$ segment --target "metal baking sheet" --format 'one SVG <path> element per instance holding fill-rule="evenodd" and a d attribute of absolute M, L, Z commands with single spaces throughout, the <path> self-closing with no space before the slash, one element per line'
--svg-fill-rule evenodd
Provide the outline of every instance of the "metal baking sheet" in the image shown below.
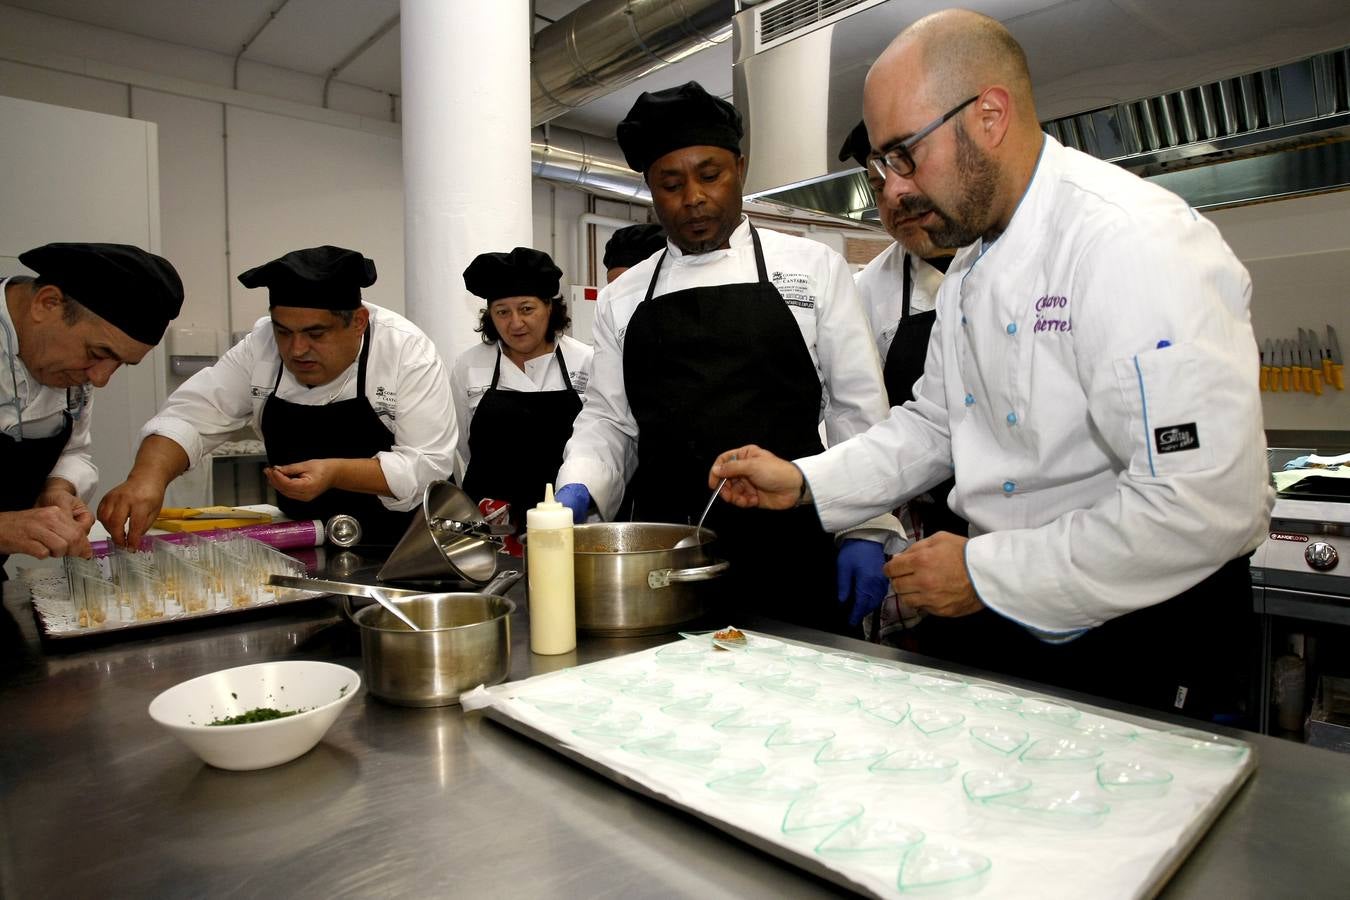
<path fill-rule="evenodd" d="M 1166 806 L 1145 807 L 1145 814 L 1162 818 L 1165 827 L 1138 834 L 1116 834 L 1105 828 L 1092 832 L 1069 832 L 1029 825 L 1021 826 L 1023 833 L 1007 838 L 1055 853 L 1080 854 L 1085 858 L 1058 860 L 1059 870 L 1049 867 L 1011 885 L 995 881 L 985 885 L 979 896 L 1094 896 L 1152 897 L 1158 893 L 1256 769 L 1255 749 L 1248 744 L 1243 760 L 1227 766 L 1168 763 L 1179 774 Z M 632 790 L 695 815 L 724 832 L 786 862 L 852 890 L 875 896 L 898 896 L 893 877 L 889 883 L 872 873 L 860 873 L 814 853 L 811 844 L 795 843 L 744 815 L 744 809 L 709 791 L 689 790 L 689 785 L 672 781 L 667 768 L 636 755 L 611 752 L 614 748 L 593 748 L 572 735 L 572 726 L 540 714 L 519 698 L 540 695 L 599 674 L 640 671 L 649 666 L 652 672 L 669 677 L 679 670 L 654 666 L 654 649 L 474 692 L 462 699 L 466 709 L 481 708 L 487 717 L 542 744 Z M 1124 723 L 1142 732 L 1169 729 L 1175 726 L 1077 704 L 1078 710 L 1095 717 Z M 1107 877 L 1100 874 L 1123 852 L 1130 864 L 1123 879 L 1104 885 L 1084 879 Z M 1026 867 L 1026 858 L 990 855 Z M 1128 752 L 1150 760 L 1146 744 Z M 1118 804 L 1144 804 L 1164 801 L 1137 799 Z M 1115 750 L 1108 758 L 1123 759 L 1125 750 Z M 960 792 L 960 773 L 953 789 Z M 835 652 L 823 647 L 813 647 L 823 653 Z"/>

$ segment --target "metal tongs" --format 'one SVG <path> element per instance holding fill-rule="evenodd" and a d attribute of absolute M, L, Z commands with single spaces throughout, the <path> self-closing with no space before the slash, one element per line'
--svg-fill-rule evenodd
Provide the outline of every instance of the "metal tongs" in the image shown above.
<path fill-rule="evenodd" d="M 438 539 L 454 535 L 472 537 L 500 542 L 504 536 L 510 535 L 514 530 L 509 523 L 493 524 L 485 521 L 467 522 L 445 518 L 433 518 L 428 525 L 433 535 Z"/>

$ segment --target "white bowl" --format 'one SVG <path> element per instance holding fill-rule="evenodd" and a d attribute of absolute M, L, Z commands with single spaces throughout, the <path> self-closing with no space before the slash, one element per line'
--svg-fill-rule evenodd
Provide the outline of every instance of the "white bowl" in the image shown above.
<path fill-rule="evenodd" d="M 254 770 L 278 765 L 299 757 L 314 748 L 358 690 L 362 681 L 356 672 L 341 665 L 312 661 L 277 661 L 227 669 L 185 681 L 159 694 L 149 705 L 150 716 L 212 766 L 232 770 Z M 239 715 L 260 707 L 303 711 L 285 718 L 238 725 L 208 725 L 213 720 Z"/>

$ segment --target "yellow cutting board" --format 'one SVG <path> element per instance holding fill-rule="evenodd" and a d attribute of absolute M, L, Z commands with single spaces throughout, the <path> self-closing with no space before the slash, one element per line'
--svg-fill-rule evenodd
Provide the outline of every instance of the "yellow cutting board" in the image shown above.
<path fill-rule="evenodd" d="M 222 518 L 256 520 L 262 523 L 267 523 L 271 521 L 271 517 L 266 513 L 226 506 L 213 506 L 200 508 L 162 508 L 158 518 L 171 520 L 207 518 L 224 519 Z"/>
<path fill-rule="evenodd" d="M 171 532 L 192 532 L 219 529 L 237 528 L 252 525 L 267 524 L 271 522 L 271 515 L 260 518 L 236 519 L 157 519 L 152 527 Z"/>

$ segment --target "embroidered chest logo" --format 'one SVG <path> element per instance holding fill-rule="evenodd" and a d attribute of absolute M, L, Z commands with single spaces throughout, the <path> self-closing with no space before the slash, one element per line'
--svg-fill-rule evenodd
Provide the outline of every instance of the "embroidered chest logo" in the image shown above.
<path fill-rule="evenodd" d="M 1158 428 L 1154 429 L 1156 453 L 1161 454 L 1191 450 L 1200 448 L 1197 425 L 1193 422 L 1184 424 Z"/>
<path fill-rule="evenodd" d="M 1037 299 L 1034 306 L 1035 312 L 1035 323 L 1032 330 L 1036 333 L 1049 332 L 1068 332 L 1072 331 L 1069 299 L 1065 296 L 1053 295 L 1046 295 Z"/>
<path fill-rule="evenodd" d="M 253 400 L 264 399 L 270 394 L 270 386 L 250 385 L 250 395 Z"/>
<path fill-rule="evenodd" d="M 776 271 L 769 276 L 771 282 L 788 305 L 806 309 L 813 309 L 815 305 L 815 298 L 810 292 L 809 278 L 805 274 Z"/>
<path fill-rule="evenodd" d="M 385 416 L 392 421 L 396 419 L 397 403 L 397 393 L 393 389 L 383 386 L 377 386 L 372 403 L 377 415 Z"/>
<path fill-rule="evenodd" d="M 581 371 L 569 371 L 569 378 L 574 390 L 578 393 L 584 393 L 589 381 L 589 374 Z"/>
<path fill-rule="evenodd" d="M 84 384 L 67 390 L 67 410 L 74 420 L 79 420 L 82 416 L 88 405 L 93 389 L 93 384 Z"/>

